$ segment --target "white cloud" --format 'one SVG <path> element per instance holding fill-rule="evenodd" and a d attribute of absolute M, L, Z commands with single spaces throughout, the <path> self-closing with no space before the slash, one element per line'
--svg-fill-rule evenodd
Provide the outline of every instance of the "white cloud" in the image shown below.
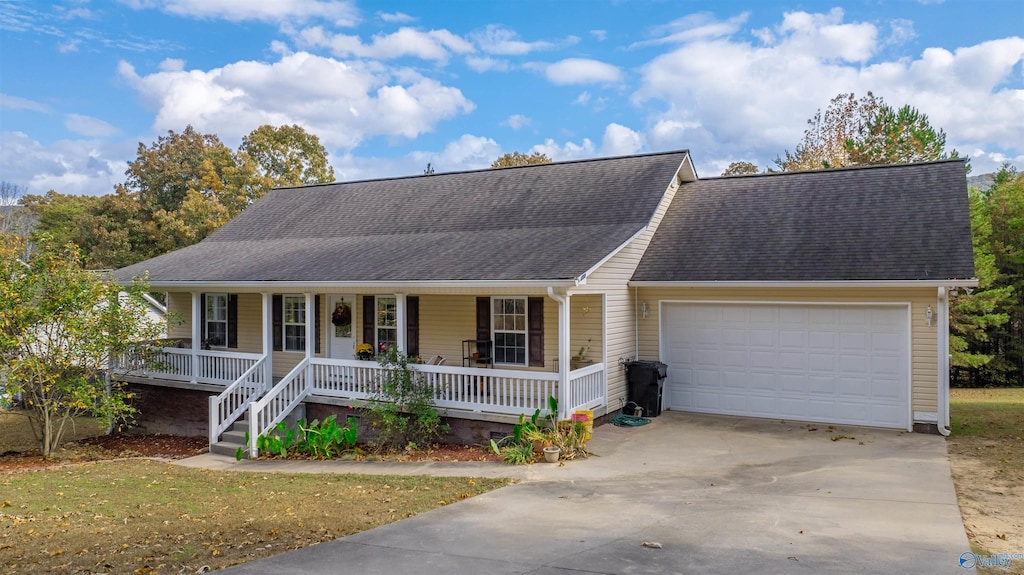
<path fill-rule="evenodd" d="M 554 161 L 566 161 L 593 157 L 595 154 L 595 148 L 591 140 L 586 138 L 579 144 L 569 141 L 563 144 L 559 144 L 552 139 L 546 139 L 544 143 L 535 145 L 531 147 L 528 153 L 542 153 L 546 155 Z"/>
<path fill-rule="evenodd" d="M 489 57 L 485 57 L 467 56 L 465 64 L 475 71 L 481 73 L 489 71 L 505 71 L 509 70 L 509 64 L 507 60 L 497 59 Z"/>
<path fill-rule="evenodd" d="M 68 53 L 77 52 L 79 48 L 81 41 L 78 39 L 70 39 L 65 42 L 60 42 L 57 44 L 57 48 L 60 53 Z"/>
<path fill-rule="evenodd" d="M 514 130 L 518 130 L 532 123 L 532 119 L 524 115 L 515 114 L 510 116 L 504 121 L 500 125 L 509 127 Z"/>
<path fill-rule="evenodd" d="M 135 146 L 134 142 L 107 143 L 88 140 L 63 140 L 45 146 L 21 132 L 2 132 L 0 136 L 0 170 L 5 180 L 26 186 L 29 194 L 43 194 L 52 189 L 63 194 L 98 195 L 111 193 L 116 183 L 123 180 L 125 158 L 130 156 Z"/>
<path fill-rule="evenodd" d="M 421 175 L 429 162 L 436 173 L 483 169 L 488 168 L 493 161 L 502 155 L 502 148 L 491 138 L 465 134 L 457 139 L 446 144 L 441 151 L 414 151 L 400 157 L 364 157 L 347 153 L 332 159 L 332 164 L 335 169 L 336 178 L 340 181 L 349 181 L 388 177 Z"/>
<path fill-rule="evenodd" d="M 749 18 L 749 12 L 745 12 L 724 21 L 717 20 L 713 14 L 705 12 L 692 14 L 675 20 L 665 25 L 657 27 L 652 30 L 653 39 L 634 43 L 630 48 L 673 43 L 683 43 L 729 36 L 736 33 Z"/>
<path fill-rule="evenodd" d="M 641 66 L 641 84 L 633 95 L 633 103 L 655 111 L 647 119 L 646 142 L 651 150 L 685 147 L 694 150 L 700 173 L 714 173 L 713 162 L 737 157 L 758 158 L 758 165 L 766 165 L 786 149 L 792 150 L 801 138 L 808 119 L 838 94 L 853 92 L 862 97 L 869 89 L 895 107 L 908 104 L 928 115 L 933 126 L 947 131 L 947 147 L 978 148 L 1012 157 L 1022 154 L 1024 94 L 1017 74 L 1024 59 L 1024 38 L 1004 38 L 954 50 L 928 48 L 919 56 L 879 62 L 882 40 L 872 23 L 844 23 L 842 11 L 834 10 L 826 14 L 788 13 L 758 41 L 745 34 L 684 42 Z"/>
<path fill-rule="evenodd" d="M 571 102 L 575 105 L 586 105 L 590 101 L 591 97 L 590 93 L 587 91 L 583 91 Z"/>
<path fill-rule="evenodd" d="M 35 101 L 6 94 L 0 92 L 0 110 L 27 110 L 39 112 L 48 112 L 50 107 Z"/>
<path fill-rule="evenodd" d="M 382 12 L 378 12 L 378 17 L 385 22 L 392 23 L 409 23 L 415 21 L 416 18 L 401 12 L 388 13 Z"/>
<path fill-rule="evenodd" d="M 102 120 L 93 117 L 77 114 L 67 114 L 65 117 L 65 127 L 69 130 L 77 134 L 89 137 L 101 138 L 111 136 L 119 133 L 118 128 Z"/>
<path fill-rule="evenodd" d="M 167 58 L 159 63 L 158 68 L 163 72 L 177 72 L 185 70 L 185 61 L 182 59 Z"/>
<path fill-rule="evenodd" d="M 340 57 L 356 56 L 365 58 L 388 59 L 410 56 L 442 62 L 447 61 L 451 52 L 462 54 L 473 52 L 474 48 L 471 43 L 446 30 L 432 30 L 425 32 L 410 28 L 404 27 L 393 33 L 374 35 L 370 44 L 364 44 L 358 36 L 331 33 L 318 26 L 302 29 L 294 38 L 301 48 L 328 48 L 333 55 Z"/>
<path fill-rule="evenodd" d="M 457 88 L 446 86 L 410 70 L 390 71 L 372 63 L 347 63 L 298 51 L 273 63 L 242 61 L 206 71 L 199 70 L 160 72 L 140 76 L 128 62 L 120 62 L 120 76 L 139 92 L 146 104 L 156 110 L 153 131 L 178 130 L 189 124 L 201 131 L 216 133 L 227 142 L 237 142 L 241 137 L 262 124 L 298 124 L 318 135 L 326 145 L 351 149 L 367 138 L 377 136 L 414 138 L 423 133 L 432 131 L 438 122 L 472 110 L 475 106 Z"/>
<path fill-rule="evenodd" d="M 544 68 L 545 74 L 550 82 L 561 85 L 596 83 L 615 83 L 621 81 L 622 77 L 621 69 L 612 65 L 592 59 L 574 58 L 567 58 L 553 64 L 548 65 Z"/>
<path fill-rule="evenodd" d="M 336 26 L 353 26 L 359 22 L 358 11 L 352 2 L 333 0 L 293 0 L 275 1 L 225 0 L 120 0 L 133 9 L 158 9 L 164 12 L 184 17 L 200 19 L 221 19 L 234 22 L 253 20 L 274 23 L 290 21 L 303 22 L 315 19 L 330 21 Z"/>
<path fill-rule="evenodd" d="M 611 123 L 606 126 L 602 141 L 601 154 L 605 156 L 615 156 L 637 154 L 643 147 L 644 139 L 641 134 L 617 123 Z"/>
<path fill-rule="evenodd" d="M 596 29 L 589 31 L 590 35 L 600 42 L 605 40 L 607 37 L 607 30 L 602 30 Z"/>
<path fill-rule="evenodd" d="M 890 45 L 900 45 L 910 41 L 917 37 L 913 22 L 906 19 L 894 19 L 889 22 L 890 32 L 889 37 L 885 40 L 885 44 Z"/>
<path fill-rule="evenodd" d="M 472 33 L 470 36 L 483 51 L 490 54 L 503 55 L 522 55 L 533 51 L 549 49 L 555 47 L 553 43 L 545 41 L 537 41 L 529 42 L 518 39 L 518 33 L 498 25 L 488 25 L 484 30 Z"/>

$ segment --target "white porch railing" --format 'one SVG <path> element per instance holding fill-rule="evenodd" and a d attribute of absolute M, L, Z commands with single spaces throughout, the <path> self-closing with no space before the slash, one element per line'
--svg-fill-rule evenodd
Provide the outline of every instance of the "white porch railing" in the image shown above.
<path fill-rule="evenodd" d="M 596 364 L 587 367 L 571 371 L 569 375 L 569 381 L 566 392 L 566 404 L 565 413 L 570 413 L 578 409 L 592 408 L 602 404 L 605 400 L 606 381 L 605 364 Z"/>
<path fill-rule="evenodd" d="M 198 372 L 193 374 L 192 350 L 187 348 L 174 348 L 164 347 L 153 350 L 152 355 L 130 352 L 114 362 L 114 369 L 129 374 L 179 381 L 195 382 L 218 385 L 229 385 L 236 381 L 255 364 L 263 359 L 263 354 L 224 351 L 218 350 L 200 350 L 196 353 L 198 360 Z"/>
<path fill-rule="evenodd" d="M 558 396 L 558 373 L 411 364 L 410 368 L 420 373 L 434 390 L 433 399 L 437 407 L 482 412 L 509 414 L 529 413 L 537 409 L 546 410 L 548 396 Z M 312 394 L 350 399 L 370 399 L 377 391 L 379 377 L 384 368 L 372 361 L 340 360 L 312 358 L 313 371 Z M 573 371 L 570 380 L 577 389 L 572 404 L 574 409 L 599 401 L 604 395 L 604 364 Z"/>
<path fill-rule="evenodd" d="M 245 372 L 222 392 L 218 395 L 209 397 L 209 440 L 211 445 L 218 441 L 221 434 L 229 428 L 248 408 L 250 403 L 258 399 L 266 391 L 270 388 L 272 379 L 267 369 L 266 356 L 261 359 L 248 368 Z"/>
<path fill-rule="evenodd" d="M 279 422 L 285 419 L 292 410 L 301 403 L 312 390 L 312 386 L 308 376 L 310 362 L 309 358 L 304 358 L 301 362 L 267 392 L 263 398 L 248 404 L 248 415 L 249 437 L 248 453 L 251 458 L 257 457 L 259 453 L 257 446 L 257 438 L 271 430 Z"/>

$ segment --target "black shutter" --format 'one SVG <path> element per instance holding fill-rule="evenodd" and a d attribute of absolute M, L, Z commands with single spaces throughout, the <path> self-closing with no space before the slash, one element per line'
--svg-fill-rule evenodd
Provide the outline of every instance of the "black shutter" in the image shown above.
<path fill-rule="evenodd" d="M 528 329 L 529 365 L 533 367 L 544 367 L 544 297 L 530 297 L 528 300 Z"/>
<path fill-rule="evenodd" d="M 406 356 L 419 356 L 419 300 L 418 296 L 410 296 L 406 298 Z"/>
<path fill-rule="evenodd" d="M 238 294 L 228 294 L 228 303 L 227 348 L 238 348 L 238 324 L 237 320 L 238 306 Z"/>
<path fill-rule="evenodd" d="M 477 324 L 476 339 L 482 341 L 487 341 L 491 340 L 491 301 L 490 297 L 478 297 L 476 301 L 477 317 Z M 490 358 L 493 354 L 493 341 L 492 346 L 487 349 L 481 349 L 478 344 L 477 349 L 481 358 Z"/>
<path fill-rule="evenodd" d="M 315 305 L 315 322 L 314 320 L 315 328 L 315 353 L 321 353 L 321 331 L 322 317 L 322 296 L 318 295 L 314 295 Z"/>
<path fill-rule="evenodd" d="M 367 343 L 372 347 L 376 346 L 375 329 L 375 317 L 376 309 L 374 296 L 368 295 L 363 297 L 362 325 L 363 327 L 363 343 Z"/>
<path fill-rule="evenodd" d="M 206 337 L 206 297 L 204 292 L 200 296 L 200 332 L 199 330 L 200 338 L 200 347 L 205 348 L 204 344 Z"/>
<path fill-rule="evenodd" d="M 281 294 L 276 294 L 272 296 L 272 307 L 273 343 L 273 349 L 276 351 L 283 351 L 283 300 Z"/>

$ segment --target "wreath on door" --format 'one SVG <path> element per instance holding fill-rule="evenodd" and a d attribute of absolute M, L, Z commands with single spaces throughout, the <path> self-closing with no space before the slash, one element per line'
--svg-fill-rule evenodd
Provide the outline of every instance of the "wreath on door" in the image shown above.
<path fill-rule="evenodd" d="M 331 320 L 333 325 L 340 327 L 351 325 L 351 309 L 343 300 L 337 304 L 332 314 Z"/>

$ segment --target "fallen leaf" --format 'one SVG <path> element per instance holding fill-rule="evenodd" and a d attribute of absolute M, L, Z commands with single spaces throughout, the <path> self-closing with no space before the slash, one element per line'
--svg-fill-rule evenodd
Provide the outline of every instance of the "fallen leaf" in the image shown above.
<path fill-rule="evenodd" d="M 658 549 L 662 549 L 663 547 L 661 543 L 652 541 L 642 541 L 641 546 L 649 548 Z"/>

